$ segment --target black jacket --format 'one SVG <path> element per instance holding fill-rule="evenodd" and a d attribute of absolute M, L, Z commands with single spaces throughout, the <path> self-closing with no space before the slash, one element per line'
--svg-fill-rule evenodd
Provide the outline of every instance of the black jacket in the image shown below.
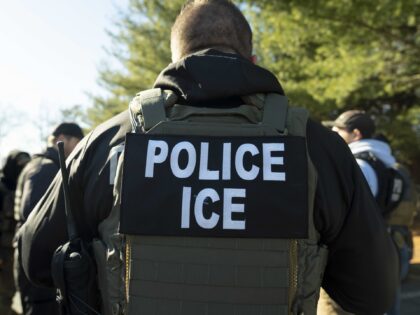
<path fill-rule="evenodd" d="M 330 252 L 323 283 L 324 288 L 341 306 L 351 312 L 374 314 L 384 313 L 392 304 L 397 284 L 397 257 L 379 211 L 360 170 L 347 146 L 339 136 L 310 119 L 307 125 L 308 151 L 318 173 L 318 179 L 315 203 L 315 224 Z M 237 96 L 261 92 L 283 93 L 281 86 L 271 73 L 236 55 L 224 54 L 210 50 L 193 55 L 165 69 L 156 80 L 155 87 L 172 89 L 181 97 L 181 101 L 196 106 L 208 105 L 231 106 L 237 102 Z M 125 134 L 131 130 L 128 112 L 126 111 L 97 127 L 80 143 L 69 159 L 71 200 L 74 208 L 79 229 L 87 240 L 97 235 L 97 226 L 110 212 L 112 205 L 112 185 L 110 180 L 112 167 L 116 160 L 112 149 L 123 142 Z M 24 226 L 22 247 L 24 268 L 31 279 L 40 284 L 51 285 L 50 264 L 54 250 L 67 240 L 64 213 L 64 204 L 61 189 L 61 176 L 57 176 L 47 195 L 37 207 L 36 212 Z"/>
<path fill-rule="evenodd" d="M 59 169 L 58 151 L 52 147 L 48 147 L 43 153 L 35 155 L 22 171 L 20 175 L 16 191 L 15 204 L 15 218 L 20 221 L 25 221 L 32 210 L 44 194 L 53 180 Z"/>
<path fill-rule="evenodd" d="M 2 170 L 0 172 L 0 233 L 1 235 L 1 230 L 5 227 L 1 224 L 3 218 L 13 219 L 14 197 L 19 175 L 26 164 L 30 160 L 30 156 L 28 153 L 16 150 L 12 150 L 8 155 Z"/>

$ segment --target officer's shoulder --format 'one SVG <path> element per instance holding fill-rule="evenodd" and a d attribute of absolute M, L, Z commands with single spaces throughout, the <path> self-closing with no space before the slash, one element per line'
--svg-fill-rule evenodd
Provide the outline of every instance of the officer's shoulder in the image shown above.
<path fill-rule="evenodd" d="M 131 124 L 128 110 L 126 110 L 104 122 L 96 127 L 80 141 L 67 159 L 71 161 L 72 166 L 71 167 L 70 175 L 78 172 L 78 170 L 83 170 L 81 174 L 87 175 L 86 168 L 87 166 L 90 171 L 97 172 L 103 168 L 105 160 L 107 160 L 112 148 L 118 146 L 124 142 L 126 134 L 131 131 Z"/>
<path fill-rule="evenodd" d="M 344 158 L 344 160 L 354 160 L 352 156 L 351 152 L 348 146 L 340 136 L 335 132 L 325 127 L 321 123 L 317 122 L 312 119 L 308 119 L 307 126 L 307 139 L 309 152 L 311 155 L 318 155 L 319 157 L 324 159 L 327 154 L 328 159 L 334 158 L 334 160 L 338 160 Z"/>
<path fill-rule="evenodd" d="M 117 145 L 123 141 L 127 133 L 131 131 L 131 124 L 128 110 L 126 110 L 113 117 L 99 125 L 94 129 L 92 130 L 90 134 L 86 136 L 87 140 L 87 147 L 95 146 L 100 145 L 107 145 L 111 147 Z"/>

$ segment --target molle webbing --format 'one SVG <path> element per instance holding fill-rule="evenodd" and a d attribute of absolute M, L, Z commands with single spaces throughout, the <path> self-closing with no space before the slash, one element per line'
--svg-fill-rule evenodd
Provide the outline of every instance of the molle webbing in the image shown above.
<path fill-rule="evenodd" d="M 166 237 L 136 237 L 130 236 L 131 258 L 129 300 L 128 314 L 227 314 L 251 314 L 272 315 L 287 314 L 289 275 L 289 240 L 271 239 L 198 238 Z"/>
<path fill-rule="evenodd" d="M 167 121 L 167 117 L 174 121 L 185 120 L 191 121 L 190 117 L 197 119 L 197 117 L 204 117 L 209 121 L 213 121 L 211 117 L 216 118 L 215 123 L 222 123 L 225 121 L 236 123 L 234 117 L 242 117 L 246 122 L 254 124 L 262 123 L 266 127 L 270 127 L 282 134 L 287 133 L 286 127 L 288 115 L 288 102 L 286 96 L 275 94 L 245 96 L 243 99 L 254 102 L 250 104 L 246 104 L 232 108 L 211 108 L 195 107 L 175 104 L 176 100 L 176 95 L 170 91 L 163 91 L 160 89 L 152 89 L 139 93 L 130 105 L 130 113 L 134 125 L 141 124 L 144 131 L 149 132 L 152 128 L 156 127 L 161 123 Z M 136 120 L 140 118 L 140 123 Z M 165 112 L 168 111 L 168 116 Z"/>

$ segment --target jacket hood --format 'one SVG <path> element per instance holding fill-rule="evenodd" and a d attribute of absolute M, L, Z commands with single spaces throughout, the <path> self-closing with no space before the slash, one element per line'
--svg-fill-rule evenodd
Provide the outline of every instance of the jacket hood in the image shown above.
<path fill-rule="evenodd" d="M 171 64 L 160 73 L 154 85 L 155 88 L 169 89 L 173 91 L 186 102 L 190 103 L 218 99 L 224 99 L 236 96 L 243 96 L 258 93 L 278 93 L 284 95 L 284 91 L 277 79 L 272 73 L 265 69 L 255 65 L 246 59 L 236 54 L 223 53 L 213 49 L 207 49 L 188 56 L 177 62 Z"/>
<path fill-rule="evenodd" d="M 392 166 L 396 163 L 396 159 L 392 154 L 390 146 L 385 142 L 373 139 L 362 139 L 362 140 L 350 143 L 349 146 L 353 154 L 357 154 L 363 152 L 370 152 L 376 156 L 379 159 L 388 167 Z"/>

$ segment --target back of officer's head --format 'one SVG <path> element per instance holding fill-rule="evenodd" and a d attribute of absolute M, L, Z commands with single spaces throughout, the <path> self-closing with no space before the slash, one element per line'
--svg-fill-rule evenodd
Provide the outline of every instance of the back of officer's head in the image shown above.
<path fill-rule="evenodd" d="M 237 53 L 248 59 L 252 57 L 252 32 L 250 26 L 242 13 L 231 1 L 225 0 L 190 0 L 184 6 L 177 18 L 172 28 L 171 41 L 172 61 L 177 61 L 185 56 L 200 50 L 208 48 L 216 48 Z"/>

